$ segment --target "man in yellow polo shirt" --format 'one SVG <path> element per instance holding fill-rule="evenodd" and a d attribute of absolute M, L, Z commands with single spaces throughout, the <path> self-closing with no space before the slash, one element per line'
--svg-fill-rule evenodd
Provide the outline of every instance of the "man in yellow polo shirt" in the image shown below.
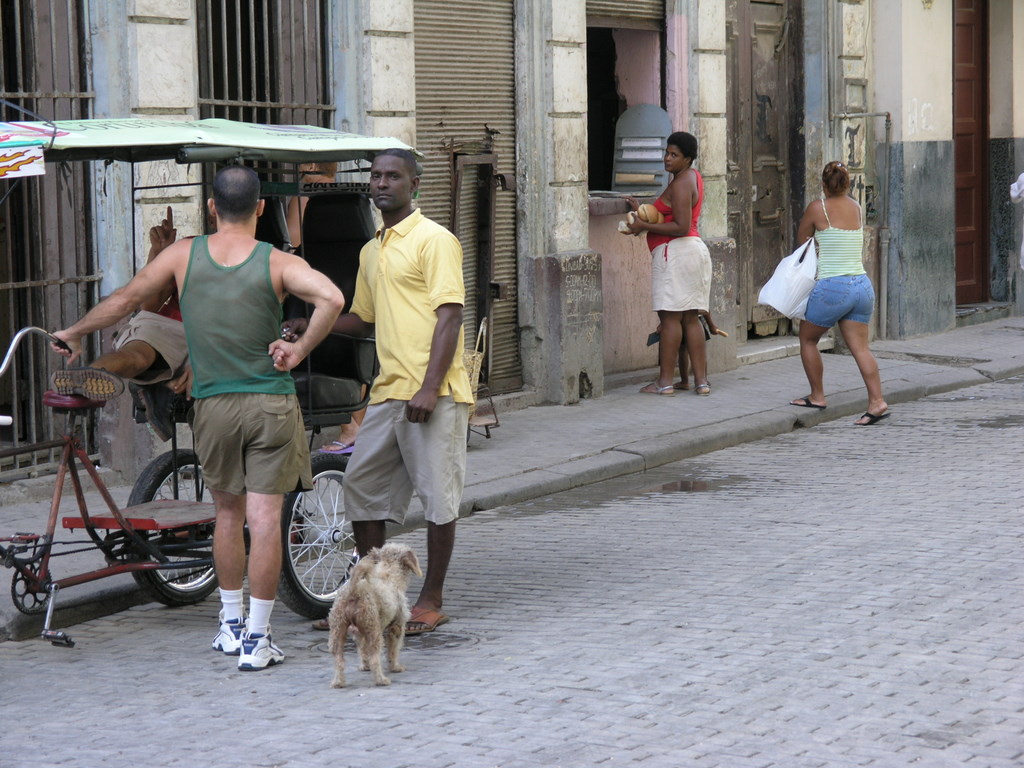
<path fill-rule="evenodd" d="M 449 620 L 442 610 L 443 586 L 454 544 L 455 527 L 464 486 L 468 408 L 474 399 L 463 361 L 463 307 L 465 298 L 461 247 L 457 237 L 413 208 L 412 201 L 420 182 L 417 160 L 409 151 L 395 149 L 382 151 L 373 161 L 370 173 L 370 195 L 382 215 L 384 227 L 362 248 L 352 313 L 340 316 L 333 331 L 359 336 L 374 333 L 381 370 L 372 387 L 368 409 L 345 477 L 346 515 L 352 521 L 357 550 L 362 554 L 385 543 L 385 520 L 403 521 L 414 489 L 423 503 L 427 522 L 428 561 L 424 583 L 407 628 L 407 635 L 429 632 Z"/>

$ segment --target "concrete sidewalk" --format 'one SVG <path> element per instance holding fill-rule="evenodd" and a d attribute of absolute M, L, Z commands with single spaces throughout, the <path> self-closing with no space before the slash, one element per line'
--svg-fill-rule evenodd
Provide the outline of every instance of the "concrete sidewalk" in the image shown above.
<path fill-rule="evenodd" d="M 809 391 L 793 339 L 759 341 L 740 350 L 747 363 L 732 371 L 710 375 L 712 393 L 708 398 L 681 391 L 674 398 L 638 394 L 639 387 L 653 378 L 653 371 L 618 376 L 606 382 L 604 397 L 570 406 L 538 406 L 509 411 L 517 397 L 496 398 L 500 427 L 493 430 L 491 440 L 474 434 L 470 441 L 462 515 L 466 515 L 635 472 L 641 472 L 677 460 L 836 419 L 855 420 L 864 410 L 867 395 L 852 356 L 825 354 L 825 382 L 829 407 L 820 411 L 789 406 L 788 401 Z M 893 414 L 887 424 L 899 420 L 899 404 L 928 395 L 1024 374 L 1024 318 L 1007 318 L 918 339 L 876 342 L 871 346 L 879 361 L 885 395 Z M 140 599 L 129 576 L 79 586 L 60 596 L 55 624 L 64 626 L 128 606 Z M 51 483 L 44 477 L 18 487 L 0 487 L 2 530 L 33 530 L 27 521 L 39 528 L 45 517 Z M 0 600 L 0 639 L 31 635 L 42 622 L 19 615 L 7 598 Z M 414 508 L 406 527 L 423 521 Z M 115 488 L 114 498 L 127 499 L 128 488 Z"/>

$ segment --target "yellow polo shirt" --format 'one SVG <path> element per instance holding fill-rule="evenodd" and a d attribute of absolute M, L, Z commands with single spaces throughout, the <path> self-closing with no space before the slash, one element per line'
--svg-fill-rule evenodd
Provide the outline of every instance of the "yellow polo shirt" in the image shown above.
<path fill-rule="evenodd" d="M 449 231 L 426 217 L 417 209 L 394 227 L 378 231 L 376 237 L 362 248 L 352 311 L 365 322 L 374 324 L 380 371 L 372 386 L 370 405 L 391 399 L 409 401 L 420 388 L 427 369 L 433 333 L 437 320 L 436 309 L 445 304 L 465 304 L 465 293 L 462 269 L 462 250 L 458 239 Z M 438 392 L 440 396 L 452 395 L 455 402 L 473 403 L 473 395 L 463 359 L 465 335 L 460 331 L 456 353 Z"/>

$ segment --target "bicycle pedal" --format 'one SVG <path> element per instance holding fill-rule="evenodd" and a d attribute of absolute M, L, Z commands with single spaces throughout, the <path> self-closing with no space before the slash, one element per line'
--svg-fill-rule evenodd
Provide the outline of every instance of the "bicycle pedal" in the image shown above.
<path fill-rule="evenodd" d="M 41 634 L 42 639 L 50 641 L 53 646 L 73 648 L 76 643 L 65 632 L 57 630 L 44 630 Z"/>

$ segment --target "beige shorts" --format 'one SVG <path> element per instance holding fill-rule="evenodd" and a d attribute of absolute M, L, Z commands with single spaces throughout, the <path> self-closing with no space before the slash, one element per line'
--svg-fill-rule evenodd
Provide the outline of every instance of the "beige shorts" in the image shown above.
<path fill-rule="evenodd" d="M 359 521 L 391 520 L 403 523 L 414 489 L 423 504 L 427 521 L 441 525 L 457 520 L 464 487 L 468 420 L 468 404 L 454 402 L 450 396 L 438 398 L 436 407 L 427 424 L 411 424 L 405 417 L 406 401 L 393 400 L 369 406 L 361 427 L 353 454 L 345 474 L 345 502 L 347 519 Z"/>
<path fill-rule="evenodd" d="M 205 483 L 210 489 L 239 495 L 249 492 L 265 494 L 281 494 L 313 488 L 308 444 L 297 399 L 294 395 L 247 393 L 229 393 L 198 399 L 194 402 L 192 423 L 195 433 L 195 447 L 202 466 Z"/>
<path fill-rule="evenodd" d="M 129 320 L 128 324 L 118 331 L 114 337 L 114 347 L 118 350 L 131 341 L 142 341 L 156 350 L 166 364 L 166 368 L 158 366 L 145 371 L 132 381 L 144 385 L 159 383 L 175 378 L 188 361 L 188 351 L 183 322 L 148 311 L 140 310 Z"/>
<path fill-rule="evenodd" d="M 652 253 L 652 294 L 654 311 L 663 311 L 709 310 L 712 265 L 708 248 L 700 237 L 680 237 L 672 239 L 669 243 L 656 247 Z"/>

